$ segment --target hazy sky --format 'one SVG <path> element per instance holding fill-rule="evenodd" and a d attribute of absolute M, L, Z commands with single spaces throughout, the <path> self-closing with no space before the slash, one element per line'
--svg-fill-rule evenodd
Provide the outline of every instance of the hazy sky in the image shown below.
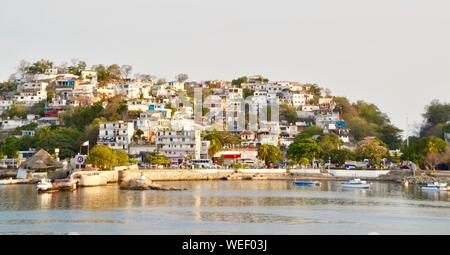
<path fill-rule="evenodd" d="M 192 80 L 230 79 L 243 75 L 261 74 L 273 80 L 297 80 L 303 82 L 313 82 L 331 89 L 334 94 L 348 96 L 351 100 L 362 99 L 376 104 L 391 117 L 393 123 L 404 129 L 407 116 L 411 123 L 421 123 L 424 106 L 434 99 L 450 102 L 450 0 L 369 0 L 309 0 L 268 0 L 128 0 L 88 1 L 44 0 L 36 1 L 14 0 L 1 0 L 0 11 L 0 79 L 6 79 L 22 59 L 33 61 L 43 58 L 54 60 L 57 64 L 76 58 L 87 61 L 88 65 L 102 63 L 132 64 L 135 72 L 146 73 L 171 79 L 180 72 L 188 73 Z"/>

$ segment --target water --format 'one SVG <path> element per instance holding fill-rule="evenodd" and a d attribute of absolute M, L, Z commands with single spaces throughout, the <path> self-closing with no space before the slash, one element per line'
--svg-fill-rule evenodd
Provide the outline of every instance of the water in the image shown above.
<path fill-rule="evenodd" d="M 166 185 L 187 187 L 189 191 L 120 191 L 117 184 L 100 187 L 82 188 L 72 192 L 64 192 L 37 194 L 33 186 L 29 185 L 0 186 L 0 233 L 6 234 L 209 234 L 450 234 L 450 192 L 423 192 L 413 186 L 406 188 L 394 183 L 373 182 L 370 190 L 350 190 L 342 189 L 339 182 L 322 182 L 321 187 L 308 188 L 294 186 L 291 181 L 211 181 L 162 183 Z"/>

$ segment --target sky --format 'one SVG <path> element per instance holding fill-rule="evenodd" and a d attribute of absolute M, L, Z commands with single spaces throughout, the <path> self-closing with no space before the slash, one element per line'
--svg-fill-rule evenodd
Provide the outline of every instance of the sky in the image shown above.
<path fill-rule="evenodd" d="M 240 76 L 261 74 L 273 80 L 287 80 L 314 83 L 331 90 L 334 95 L 345 96 L 352 100 L 364 100 L 375 104 L 390 117 L 393 123 L 406 131 L 408 118 L 410 132 L 421 123 L 424 107 L 434 99 L 450 102 L 450 1 L 446 0 L 316 0 L 312 1 L 298 0 L 126 0 L 79 0 L 75 1 L 59 0 L 2 0 L 0 11 L 0 80 L 6 80 L 22 59 L 32 62 L 43 58 L 52 60 L 57 64 L 74 59 L 84 60 L 89 64 L 131 64 L 134 68 L 133 72 L 150 74 L 170 79 L 179 73 L 188 73 L 191 80 L 232 79 Z"/>

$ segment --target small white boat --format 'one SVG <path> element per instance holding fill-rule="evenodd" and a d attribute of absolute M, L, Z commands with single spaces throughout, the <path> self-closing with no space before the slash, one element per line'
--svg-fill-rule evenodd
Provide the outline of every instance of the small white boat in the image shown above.
<path fill-rule="evenodd" d="M 420 187 L 421 190 L 425 190 L 442 191 L 448 191 L 449 189 L 448 185 L 445 183 L 441 183 L 435 182 L 433 183 L 429 183 L 425 185 L 421 186 Z"/>
<path fill-rule="evenodd" d="M 46 191 L 51 190 L 53 189 L 53 185 L 50 180 L 46 179 L 42 179 L 42 180 L 38 182 L 36 187 L 38 191 Z"/>
<path fill-rule="evenodd" d="M 39 182 L 38 183 L 36 187 L 38 192 L 55 191 L 69 190 L 73 190 L 77 189 L 77 186 L 78 180 L 74 179 L 61 179 L 55 180 L 52 182 L 51 180 L 44 178 L 46 179 L 43 179 Z"/>
<path fill-rule="evenodd" d="M 345 188 L 369 188 L 370 186 L 370 184 L 365 181 L 363 181 L 359 179 L 353 179 L 341 184 L 342 187 Z"/>

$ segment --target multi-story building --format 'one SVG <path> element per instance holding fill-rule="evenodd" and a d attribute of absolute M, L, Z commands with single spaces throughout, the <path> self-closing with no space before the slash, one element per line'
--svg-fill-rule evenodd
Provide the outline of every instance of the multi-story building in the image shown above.
<path fill-rule="evenodd" d="M 316 125 L 320 127 L 325 130 L 335 130 L 336 128 L 336 122 L 340 121 L 340 117 L 339 113 L 333 112 L 332 113 L 322 114 L 318 114 L 315 118 Z"/>
<path fill-rule="evenodd" d="M 170 159 L 172 163 L 176 164 L 180 164 L 184 162 L 187 158 L 194 159 L 200 159 L 201 149 L 201 139 L 199 130 L 188 130 L 190 131 L 182 130 L 178 131 L 172 130 L 168 130 L 164 131 L 157 131 L 156 142 L 157 150 L 162 154 L 166 156 Z"/>
<path fill-rule="evenodd" d="M 128 151 L 131 143 L 134 132 L 134 122 L 114 121 L 116 122 L 99 123 L 99 130 L 98 143 L 106 145 L 113 149 L 119 149 Z"/>
<path fill-rule="evenodd" d="M 9 130 L 17 128 L 31 123 L 33 121 L 29 119 L 6 119 L 0 121 L 0 130 Z"/>
<path fill-rule="evenodd" d="M 231 87 L 226 89 L 226 130 L 233 132 L 241 131 L 244 130 L 245 116 L 244 112 L 245 108 L 243 97 L 243 92 L 242 88 Z"/>
<path fill-rule="evenodd" d="M 18 104 L 22 104 L 27 106 L 31 106 L 42 101 L 47 99 L 47 94 L 46 89 L 48 85 L 48 83 L 44 82 L 27 82 L 25 83 L 20 84 L 17 88 L 18 95 L 14 95 L 14 102 Z"/>
<path fill-rule="evenodd" d="M 308 101 L 307 101 L 308 99 L 307 94 L 299 93 L 293 93 L 292 92 L 291 97 L 292 106 L 297 107 L 306 105 Z"/>
<path fill-rule="evenodd" d="M 200 158 L 201 159 L 209 159 L 210 157 L 208 150 L 210 146 L 210 141 L 206 140 L 202 140 L 204 141 L 201 141 Z"/>
<path fill-rule="evenodd" d="M 81 72 L 81 77 L 82 81 L 87 82 L 92 82 L 96 83 L 97 81 L 97 73 L 96 71 L 92 71 L 86 70 Z"/>

